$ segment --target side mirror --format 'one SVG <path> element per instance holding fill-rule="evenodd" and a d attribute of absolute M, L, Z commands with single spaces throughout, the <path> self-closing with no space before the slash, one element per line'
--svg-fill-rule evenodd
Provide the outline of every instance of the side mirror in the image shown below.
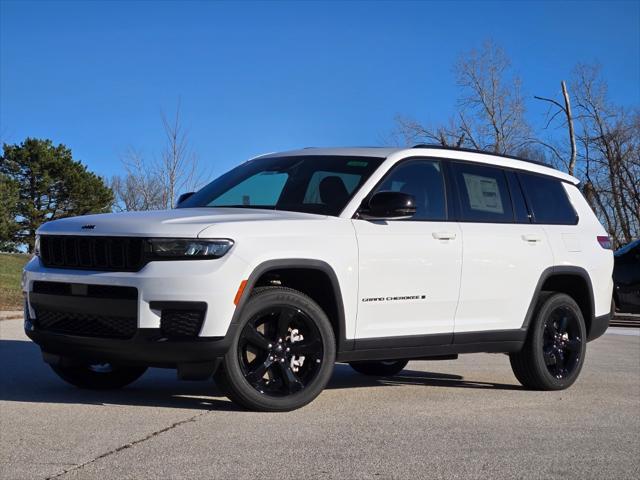
<path fill-rule="evenodd" d="M 415 199 L 413 195 L 400 192 L 388 191 L 380 191 L 373 195 L 368 202 L 368 207 L 363 208 L 360 214 L 361 218 L 369 220 L 395 220 L 411 218 L 416 212 Z"/>
<path fill-rule="evenodd" d="M 179 195 L 179 196 L 177 200 L 176 206 L 180 205 L 182 203 L 193 195 L 196 192 L 189 192 Z"/>

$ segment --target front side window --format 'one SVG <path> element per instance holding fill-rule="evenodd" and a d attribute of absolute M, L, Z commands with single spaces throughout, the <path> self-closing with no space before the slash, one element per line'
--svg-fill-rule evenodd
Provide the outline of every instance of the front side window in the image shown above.
<path fill-rule="evenodd" d="M 560 180 L 553 178 L 532 174 L 520 172 L 518 175 L 532 211 L 535 223 L 546 224 L 575 225 L 578 219 L 575 211 Z"/>
<path fill-rule="evenodd" d="M 241 165 L 218 178 L 180 204 L 178 208 L 215 207 L 267 209 L 292 211 L 337 216 L 360 187 L 379 166 L 383 162 L 383 158 L 310 155 L 254 159 Z"/>
<path fill-rule="evenodd" d="M 453 169 L 460 197 L 461 217 L 463 221 L 494 223 L 505 223 L 514 221 L 513 209 L 504 171 L 498 168 L 480 165 L 457 163 L 453 163 Z"/>
<path fill-rule="evenodd" d="M 447 219 L 446 206 L 445 185 L 440 161 L 419 159 L 402 163 L 393 169 L 374 192 L 383 191 L 392 191 L 410 194 L 414 197 L 416 206 L 416 214 L 410 220 L 424 220 L 441 221 Z"/>

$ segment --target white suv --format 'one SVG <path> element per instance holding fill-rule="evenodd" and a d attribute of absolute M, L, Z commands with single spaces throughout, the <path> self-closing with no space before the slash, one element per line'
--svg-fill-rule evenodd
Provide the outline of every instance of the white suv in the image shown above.
<path fill-rule="evenodd" d="M 25 268 L 25 333 L 41 347 L 45 360 L 63 380 L 84 388 L 116 388 L 131 383 L 150 366 L 176 368 L 180 379 L 214 379 L 232 400 L 250 409 L 274 411 L 295 409 L 313 400 L 327 384 L 335 362 L 346 362 L 363 375 L 394 375 L 411 360 L 454 358 L 461 353 L 508 352 L 515 376 L 525 387 L 546 390 L 564 389 L 576 381 L 584 361 L 587 342 L 603 335 L 610 318 L 613 258 L 608 237 L 576 186 L 578 180 L 543 164 L 480 152 L 418 145 L 409 149 L 366 148 L 310 149 L 262 156 L 244 163 L 193 194 L 182 195 L 176 210 L 97 215 L 63 219 L 44 224 L 38 231 L 38 252 Z"/>

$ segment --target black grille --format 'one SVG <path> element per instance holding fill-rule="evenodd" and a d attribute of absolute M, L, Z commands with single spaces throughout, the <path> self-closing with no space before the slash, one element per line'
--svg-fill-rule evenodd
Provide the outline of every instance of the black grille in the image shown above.
<path fill-rule="evenodd" d="M 204 318 L 204 310 L 179 310 L 167 309 L 162 311 L 161 318 L 161 331 L 163 335 L 169 338 L 190 338 L 197 337 L 201 329 Z"/>
<path fill-rule="evenodd" d="M 40 239 L 40 257 L 45 266 L 49 267 L 93 270 L 104 271 L 138 271 L 145 265 L 144 247 L 145 241 L 140 238 L 116 237 L 62 236 L 44 235 Z"/>
<path fill-rule="evenodd" d="M 125 339 L 131 338 L 135 334 L 137 327 L 137 321 L 135 317 L 116 317 L 82 313 L 61 312 L 42 308 L 36 308 L 36 317 L 35 322 L 37 327 L 42 330 L 56 333 L 80 336 Z"/>
<path fill-rule="evenodd" d="M 137 289 L 134 287 L 127 287 L 108 285 L 102 285 L 80 284 L 59 282 L 35 281 L 33 285 L 33 292 L 38 293 L 54 295 L 69 295 L 84 296 L 96 298 L 126 299 L 137 300 Z"/>

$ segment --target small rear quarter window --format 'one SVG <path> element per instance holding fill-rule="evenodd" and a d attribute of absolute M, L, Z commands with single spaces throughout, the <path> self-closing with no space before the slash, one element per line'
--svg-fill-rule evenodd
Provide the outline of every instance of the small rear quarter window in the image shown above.
<path fill-rule="evenodd" d="M 575 225 L 578 221 L 578 217 L 574 209 L 560 180 L 554 178 L 525 173 L 519 173 L 518 175 L 534 218 L 535 223 L 542 224 L 569 225 Z"/>

